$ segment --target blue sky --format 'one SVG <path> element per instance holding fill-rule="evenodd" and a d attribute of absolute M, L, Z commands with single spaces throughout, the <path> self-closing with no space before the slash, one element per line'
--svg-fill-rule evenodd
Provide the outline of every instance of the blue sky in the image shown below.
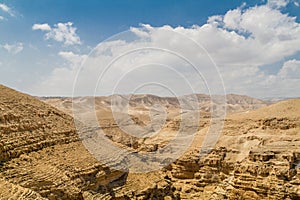
<path fill-rule="evenodd" d="M 123 0 L 111 1 L 107 0 L 101 1 L 92 0 L 86 1 L 76 1 L 30 0 L 26 1 L 16 0 L 8 1 L 0 1 L 0 28 L 1 32 L 0 41 L 0 83 L 34 95 L 71 95 L 75 71 L 93 48 L 98 44 L 118 33 L 136 28 L 148 33 L 154 30 L 161 31 L 161 27 L 170 26 L 173 31 L 183 33 L 205 46 L 220 68 L 221 75 L 224 80 L 224 87 L 227 93 L 239 93 L 258 97 L 273 96 L 300 96 L 300 87 L 290 88 L 299 82 L 300 48 L 294 47 L 289 43 L 298 44 L 300 13 L 298 0 L 241 1 L 237 0 L 215 1 L 207 0 L 167 1 Z M 261 50 L 265 55 L 255 60 L 255 48 Z M 258 16 L 257 21 L 249 23 L 250 16 Z M 206 25 L 211 27 L 211 35 L 207 34 Z M 219 53 L 228 44 L 228 52 Z M 228 36 L 231 32 L 236 34 L 228 41 Z M 234 77 L 240 72 L 245 72 L 244 76 Z M 234 43 L 239 37 L 243 37 L 240 43 Z M 271 18 L 276 18 L 279 23 L 274 24 Z M 206 43 L 207 40 L 217 41 L 215 43 Z M 147 24 L 152 28 L 145 28 L 143 24 Z M 63 82 L 67 83 L 65 87 L 60 86 Z M 253 50 L 253 58 L 248 56 Z M 245 53 L 248 47 L 250 53 Z M 63 28 L 67 32 L 62 32 Z M 262 50 L 266 49 L 268 53 Z M 129 91 L 124 89 L 125 93 Z"/>
<path fill-rule="evenodd" d="M 78 29 L 78 33 L 86 44 L 92 46 L 111 36 L 120 32 L 128 30 L 132 26 L 137 26 L 141 23 L 146 24 L 150 24 L 153 26 L 162 26 L 167 24 L 175 27 L 180 26 L 188 27 L 196 24 L 200 25 L 206 23 L 208 17 L 217 14 L 225 14 L 228 10 L 236 8 L 246 2 L 248 6 L 258 5 L 264 3 L 261 1 L 251 1 L 231 0 L 221 1 L 217 3 L 213 1 L 206 0 L 202 1 L 191 0 L 183 1 L 167 0 L 163 1 L 156 0 L 152 1 L 144 0 L 119 0 L 113 1 L 105 0 L 99 1 L 95 0 L 85 1 L 67 0 L 63 1 L 43 0 L 32 0 L 28 1 L 14 0 L 10 0 L 2 2 L 14 10 L 16 17 L 10 19 L 1 23 L 0 27 L 2 31 L 1 40 L 13 42 L 17 40 L 23 40 L 31 42 L 37 42 L 36 37 L 40 34 L 32 32 L 32 24 L 39 23 L 43 23 L 54 24 L 58 22 L 65 22 L 69 21 L 73 22 Z"/>

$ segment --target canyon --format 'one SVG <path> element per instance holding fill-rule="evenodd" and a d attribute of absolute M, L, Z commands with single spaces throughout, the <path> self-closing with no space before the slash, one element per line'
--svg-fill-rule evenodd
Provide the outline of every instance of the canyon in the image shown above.
<path fill-rule="evenodd" d="M 105 160 L 97 160 L 87 149 L 80 134 L 76 132 L 83 122 L 77 122 L 75 113 L 80 113 L 88 122 L 90 113 L 85 113 L 84 105 L 95 110 L 96 118 L 106 138 L 120 148 L 135 152 L 148 153 L 157 152 L 173 140 L 180 128 L 182 123 L 181 117 L 183 113 L 178 98 L 172 97 L 160 97 L 153 95 L 116 95 L 105 97 L 33 97 L 16 91 L 0 84 L 0 199 L 142 199 L 300 199 L 300 99 L 293 99 L 271 103 L 246 96 L 231 94 L 224 97 L 216 97 L 214 102 L 210 95 L 196 94 L 197 100 L 196 104 L 199 111 L 199 125 L 192 141 L 184 153 L 173 161 L 156 170 L 138 173 L 127 170 L 110 167 Z M 201 157 L 201 147 L 212 124 L 211 110 L 219 106 L 219 98 L 225 99 L 226 109 L 226 116 L 222 121 L 224 125 L 214 147 L 205 155 Z M 124 98 L 128 100 L 128 109 L 125 116 L 121 111 L 112 110 L 112 100 L 116 98 Z M 139 137 L 128 132 L 139 132 L 137 127 L 144 131 L 147 137 Z M 164 122 L 152 120 L 152 116 L 161 116 Z M 114 166 L 122 165 L 122 160 L 115 159 Z"/>

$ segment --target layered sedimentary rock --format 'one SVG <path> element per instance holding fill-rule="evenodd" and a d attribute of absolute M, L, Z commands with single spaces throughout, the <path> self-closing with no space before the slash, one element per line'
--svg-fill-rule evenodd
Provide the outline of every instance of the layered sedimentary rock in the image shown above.
<path fill-rule="evenodd" d="M 73 125 L 73 119 L 66 114 L 30 96 L 24 95 L 6 87 L 0 85 L 0 134 L 1 138 L 0 145 L 0 162 L 7 161 L 13 158 L 19 157 L 21 154 L 28 153 L 58 144 L 63 144 L 78 141 L 78 138 Z"/>
<path fill-rule="evenodd" d="M 15 91 L 4 86 L 0 86 L 0 172 L 0 199 L 83 199 L 83 193 L 86 191 L 107 193 L 113 185 L 123 184 L 127 173 L 109 169 L 93 158 L 89 152 L 85 149 L 76 133 L 72 117 L 40 101 L 35 98 Z"/>
<path fill-rule="evenodd" d="M 175 162 L 158 171 L 145 174 L 129 174 L 125 185 L 113 189 L 115 197 L 127 199 L 230 199 L 300 199 L 300 124 L 300 100 L 296 99 L 278 103 L 255 111 L 239 113 L 228 116 L 225 122 L 222 134 L 217 144 L 210 154 L 204 157 L 200 157 L 200 151 L 201 143 L 207 131 L 207 127 L 200 130 L 197 135 L 194 142 L 186 153 Z M 99 194 L 93 197 L 98 200 L 104 198 Z"/>
<path fill-rule="evenodd" d="M 0 195 L 0 199 L 11 199 L 30 200 L 46 200 L 46 198 L 41 197 L 41 195 L 39 193 L 35 192 L 34 191 L 27 188 L 24 188 L 18 185 L 14 184 L 11 183 L 2 179 L 0 181 L 0 191 L 1 191 Z"/>
<path fill-rule="evenodd" d="M 172 197 L 176 197 L 182 199 L 300 199 L 300 193 L 300 109 L 300 99 L 281 102 L 255 111 L 236 114 L 228 116 L 226 120 L 222 135 L 219 140 L 216 146 L 211 153 L 203 158 L 199 157 L 200 153 L 198 146 L 206 132 L 205 128 L 199 131 L 196 141 L 184 155 L 175 162 L 165 168 L 160 176 L 163 180 L 167 181 L 174 192 Z M 139 194 L 145 199 L 147 199 L 146 195 Z M 127 184 L 133 185 L 129 180 Z"/>
<path fill-rule="evenodd" d="M 262 101 L 245 96 L 227 95 L 227 105 L 230 111 L 238 113 L 228 115 L 225 120 L 221 135 L 216 145 L 208 155 L 200 156 L 201 147 L 211 123 L 209 112 L 211 107 L 209 95 L 198 95 L 200 112 L 200 122 L 194 140 L 185 153 L 175 161 L 156 171 L 144 173 L 130 173 L 113 169 L 97 160 L 89 153 L 83 145 L 75 130 L 73 117 L 65 113 L 72 114 L 72 101 L 67 98 L 46 99 L 46 102 L 53 104 L 63 111 L 56 109 L 34 98 L 0 85 L 0 199 L 157 199 L 300 199 L 300 99 L 284 101 L 268 106 Z M 111 105 L 108 97 L 97 97 L 95 102 L 97 119 L 107 138 L 120 147 L 138 152 L 157 152 L 175 138 L 182 122 L 180 118 L 181 113 L 176 99 L 144 95 L 136 95 L 130 104 L 129 115 L 121 119 L 122 128 L 110 111 Z M 166 122 L 160 130 L 156 131 L 156 121 L 153 126 L 149 126 L 151 111 L 151 106 L 161 104 L 166 107 Z M 157 133 L 145 138 L 129 135 L 128 130 L 134 130 L 137 124 L 142 130 L 147 130 L 151 133 Z M 83 102 L 93 103 L 93 98 L 83 97 L 74 100 Z M 117 155 L 113 155 L 112 160 L 118 161 Z M 156 116 L 164 113 L 153 111 Z"/>

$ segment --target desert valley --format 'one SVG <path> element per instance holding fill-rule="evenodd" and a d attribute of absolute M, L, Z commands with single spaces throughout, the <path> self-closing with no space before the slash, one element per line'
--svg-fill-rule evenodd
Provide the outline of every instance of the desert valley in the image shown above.
<path fill-rule="evenodd" d="M 227 115 L 224 121 L 224 126 L 215 146 L 206 156 L 200 157 L 200 149 L 211 123 L 210 111 L 212 106 L 209 95 L 197 95 L 200 114 L 198 127 L 192 142 L 184 153 L 173 162 L 157 170 L 141 173 L 115 169 L 96 159 L 85 147 L 76 130 L 72 113 L 72 101 L 83 102 L 94 101 L 98 122 L 102 128 L 106 138 L 121 148 L 127 149 L 135 152 L 155 152 L 167 145 L 172 139 L 180 127 L 180 107 L 176 98 L 150 95 L 132 95 L 130 99 L 130 107 L 128 111 L 132 120 L 122 120 L 122 126 L 129 129 L 124 130 L 119 127 L 111 110 L 111 97 L 77 97 L 73 99 L 65 97 L 33 97 L 0 85 L 0 199 L 48 199 L 52 200 L 61 199 L 83 199 L 87 200 L 108 199 L 300 199 L 300 99 L 291 99 L 271 103 L 245 96 L 231 94 L 226 96 Z M 164 125 L 156 133 L 144 138 L 131 135 L 126 132 L 135 124 L 141 127 L 147 127 L 151 120 L 151 107 L 158 104 L 165 107 L 166 119 Z M 157 131 L 155 127 L 148 127 L 150 132 Z"/>

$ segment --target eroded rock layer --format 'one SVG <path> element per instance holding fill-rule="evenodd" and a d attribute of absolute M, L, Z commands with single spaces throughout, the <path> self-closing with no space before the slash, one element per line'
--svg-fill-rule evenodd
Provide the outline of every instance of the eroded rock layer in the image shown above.
<path fill-rule="evenodd" d="M 127 173 L 109 169 L 93 158 L 89 152 L 85 149 L 76 133 L 72 117 L 34 98 L 0 85 L 0 192 L 0 199 L 83 199 L 85 191 L 96 193 L 108 193 L 114 185 L 123 184 L 126 177 Z"/>
<path fill-rule="evenodd" d="M 78 141 L 78 138 L 73 125 L 73 119 L 66 114 L 32 97 L 20 93 L 6 87 L 0 85 L 0 134 L 1 138 L 0 145 L 0 162 L 9 160 L 20 156 L 21 154 L 28 153 L 58 144 L 63 144 Z"/>
<path fill-rule="evenodd" d="M 217 144 L 210 154 L 204 157 L 200 157 L 200 150 L 201 144 L 209 127 L 205 126 L 199 130 L 192 144 L 186 153 L 175 162 L 158 171 L 144 174 L 137 174 L 129 173 L 125 184 L 113 189 L 113 198 L 128 199 L 240 199 L 300 199 L 300 99 L 296 99 L 278 103 L 258 110 L 229 115 L 226 119 L 222 134 Z M 90 195 L 89 198 L 99 199 L 108 198 L 108 196 L 103 194 L 97 194 L 95 195 Z"/>
<path fill-rule="evenodd" d="M 263 102 L 246 96 L 227 95 L 227 106 L 231 107 L 231 112 L 238 111 L 238 113 L 228 115 L 225 120 L 221 135 L 216 145 L 209 154 L 204 157 L 200 157 L 200 149 L 211 123 L 209 113 L 210 108 L 208 95 L 198 95 L 201 115 L 199 126 L 193 142 L 182 156 L 174 162 L 156 171 L 145 173 L 129 173 L 112 169 L 95 159 L 86 149 L 77 135 L 72 117 L 66 113 L 71 113 L 72 103 L 69 98 L 45 99 L 63 111 L 61 111 L 34 98 L 0 85 L 0 199 L 84 199 L 88 200 L 93 199 L 300 199 L 300 99 L 288 100 L 268 106 Z M 173 98 L 165 98 L 148 95 L 136 95 L 130 105 L 129 114 L 130 118 L 122 118 L 122 130 L 110 110 L 109 98 L 103 97 L 98 97 L 95 102 L 97 119 L 107 137 L 117 145 L 138 152 L 153 152 L 158 151 L 174 138 L 181 124 L 180 117 L 181 113 L 178 109 L 178 102 Z M 149 126 L 151 106 L 162 103 L 166 108 L 166 123 L 157 133 L 146 138 L 140 138 L 129 135 L 126 130 L 134 130 L 136 126 L 145 127 L 151 133 L 156 131 L 157 126 Z M 76 98 L 75 101 L 92 102 L 93 98 Z"/>

